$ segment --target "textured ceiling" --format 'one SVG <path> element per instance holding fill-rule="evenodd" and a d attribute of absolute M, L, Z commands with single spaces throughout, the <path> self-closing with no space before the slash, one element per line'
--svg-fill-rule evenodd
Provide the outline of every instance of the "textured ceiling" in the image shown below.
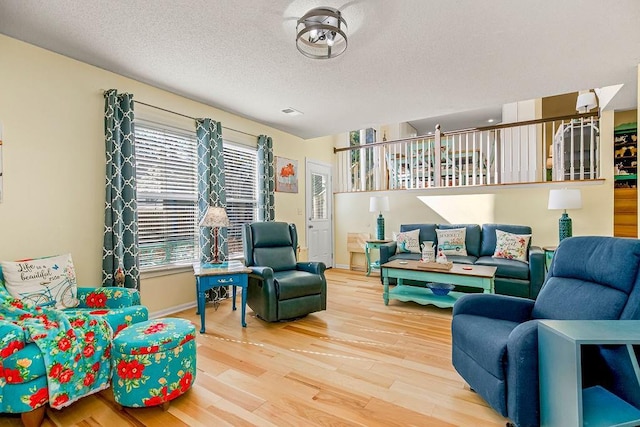
<path fill-rule="evenodd" d="M 619 110 L 637 108 L 637 66 L 640 62 L 640 0 L 562 0 L 393 0 L 325 0 L 200 0 L 178 1 L 109 0 L 1 0 L 0 5 L 0 32 L 27 42 L 237 114 L 307 139 L 371 126 L 443 116 L 470 110 L 495 109 L 505 103 L 624 83 L 624 87 L 607 108 Z M 320 6 L 339 8 L 348 24 L 349 46 L 344 55 L 330 60 L 310 60 L 295 50 L 295 20 L 311 8 Z M 305 114 L 289 117 L 280 111 L 289 106 Z"/>

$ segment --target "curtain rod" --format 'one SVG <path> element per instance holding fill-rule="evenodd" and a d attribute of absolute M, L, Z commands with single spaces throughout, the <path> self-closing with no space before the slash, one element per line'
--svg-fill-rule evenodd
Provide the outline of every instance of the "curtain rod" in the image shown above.
<path fill-rule="evenodd" d="M 154 105 L 148 104 L 145 102 L 134 100 L 136 104 L 146 105 L 148 107 L 154 108 L 157 110 L 159 110 L 189 119 L 194 120 L 198 120 L 194 117 L 188 116 L 185 114 L 179 113 L 175 111 L 167 110 L 166 108 L 158 107 Z M 256 138 L 259 136 L 251 133 L 246 132 L 236 129 L 224 126 L 221 128 L 240 133 L 249 136 Z M 106 90 L 102 90 L 102 94 L 106 92 Z"/>

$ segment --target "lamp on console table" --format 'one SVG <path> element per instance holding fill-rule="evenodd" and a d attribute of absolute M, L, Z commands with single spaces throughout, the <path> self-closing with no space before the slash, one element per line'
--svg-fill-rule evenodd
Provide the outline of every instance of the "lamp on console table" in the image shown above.
<path fill-rule="evenodd" d="M 579 189 L 568 189 L 554 189 L 550 190 L 549 194 L 548 209 L 560 209 L 565 210 L 559 220 L 559 242 L 568 237 L 572 237 L 572 221 L 567 214 L 566 209 L 578 209 L 582 208 L 581 193 Z"/>
<path fill-rule="evenodd" d="M 379 215 L 377 219 L 377 240 L 384 240 L 385 236 L 384 219 L 382 212 L 389 211 L 389 200 L 387 196 L 370 196 L 370 212 L 379 212 Z"/>
<path fill-rule="evenodd" d="M 212 250 L 212 258 L 213 256 L 212 264 L 220 264 L 219 255 L 219 244 L 218 242 L 219 228 L 224 227 L 229 227 L 230 223 L 225 208 L 221 207 L 209 206 L 205 214 L 198 225 L 201 227 L 208 227 L 213 229 L 214 240 Z"/>

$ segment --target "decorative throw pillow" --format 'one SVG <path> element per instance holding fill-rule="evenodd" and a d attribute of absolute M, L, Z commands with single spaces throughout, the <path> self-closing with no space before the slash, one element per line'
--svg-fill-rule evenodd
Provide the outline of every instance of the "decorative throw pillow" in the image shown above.
<path fill-rule="evenodd" d="M 466 239 L 466 228 L 458 228 L 454 229 L 436 229 L 438 246 L 437 247 L 438 253 L 442 252 L 446 255 L 458 255 L 467 256 L 465 241 Z"/>
<path fill-rule="evenodd" d="M 493 256 L 495 258 L 500 258 L 511 259 L 521 261 L 528 263 L 527 251 L 531 234 L 525 235 L 521 235 L 505 232 L 500 230 L 496 230 L 496 247 Z"/>
<path fill-rule="evenodd" d="M 419 242 L 419 237 L 420 229 L 408 231 L 407 232 L 393 233 L 397 246 L 396 253 L 421 253 Z"/>
<path fill-rule="evenodd" d="M 13 297 L 33 303 L 38 306 L 53 305 L 57 308 L 63 308 L 74 307 L 78 305 L 77 294 L 77 284 L 73 262 L 70 254 L 35 259 L 30 259 L 12 262 L 2 261 L 0 263 L 5 281 L 5 287 Z"/>

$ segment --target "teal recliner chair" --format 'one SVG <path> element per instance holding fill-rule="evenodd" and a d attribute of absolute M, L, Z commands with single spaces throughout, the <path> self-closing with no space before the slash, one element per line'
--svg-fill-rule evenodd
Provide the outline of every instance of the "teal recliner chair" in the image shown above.
<path fill-rule="evenodd" d="M 249 276 L 247 295 L 247 305 L 262 319 L 271 322 L 299 318 L 311 313 L 326 309 L 326 280 L 324 274 L 326 267 L 323 262 L 297 262 L 296 251 L 298 244 L 296 226 L 285 222 L 255 222 L 243 225 L 243 245 L 245 264 L 253 271 Z"/>

